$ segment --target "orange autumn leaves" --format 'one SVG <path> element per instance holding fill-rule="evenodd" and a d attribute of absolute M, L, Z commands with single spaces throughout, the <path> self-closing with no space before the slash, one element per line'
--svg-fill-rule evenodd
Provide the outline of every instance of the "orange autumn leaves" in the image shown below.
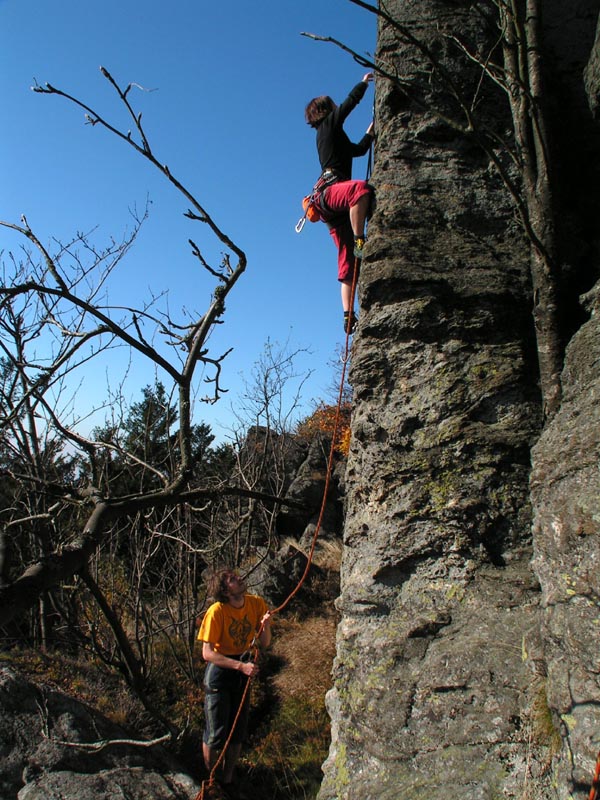
<path fill-rule="evenodd" d="M 302 438 L 309 440 L 320 434 L 329 437 L 333 436 L 336 420 L 337 406 L 320 403 L 310 415 L 298 424 L 297 435 Z M 350 428 L 351 406 L 349 402 L 344 402 L 340 407 L 338 423 L 334 446 L 337 454 L 344 457 L 348 455 L 350 443 Z"/>

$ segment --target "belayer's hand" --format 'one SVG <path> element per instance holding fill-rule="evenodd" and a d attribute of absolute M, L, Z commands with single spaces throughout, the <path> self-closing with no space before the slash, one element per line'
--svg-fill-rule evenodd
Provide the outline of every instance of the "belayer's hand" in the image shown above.
<path fill-rule="evenodd" d="M 257 664 L 251 661 L 247 662 L 239 662 L 239 669 L 245 676 L 253 678 L 257 676 L 259 672 L 259 668 Z"/>
<path fill-rule="evenodd" d="M 261 620 L 261 627 L 264 627 L 263 628 L 268 624 L 270 624 L 270 621 L 272 616 L 271 611 L 267 611 L 263 616 Z"/>

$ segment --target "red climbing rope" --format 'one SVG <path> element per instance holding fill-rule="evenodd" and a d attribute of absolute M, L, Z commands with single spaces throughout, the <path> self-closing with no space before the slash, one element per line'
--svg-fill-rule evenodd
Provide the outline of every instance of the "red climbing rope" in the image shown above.
<path fill-rule="evenodd" d="M 324 491 L 319 515 L 313 536 L 309 553 L 304 571 L 297 585 L 283 603 L 271 612 L 273 614 L 278 613 L 285 608 L 299 591 L 305 581 L 310 569 L 326 506 L 327 497 L 332 476 L 336 442 L 339 430 L 344 389 L 350 344 L 351 327 L 348 323 L 346 334 L 344 354 L 342 358 L 343 365 L 342 369 L 331 443 L 327 467 Z M 354 307 L 354 301 L 358 277 L 360 261 L 356 258 L 349 306 L 351 314 Z"/>
<path fill-rule="evenodd" d="M 309 573 L 326 506 L 327 497 L 332 475 L 336 441 L 338 436 L 346 375 L 350 346 L 351 325 L 347 325 L 344 354 L 342 358 L 343 365 L 341 375 L 337 404 L 327 468 L 323 497 L 318 518 L 304 571 L 296 586 L 281 605 L 270 611 L 271 617 L 285 609 L 295 595 L 299 592 Z M 205 789 L 214 786 L 216 772 L 224 758 L 237 724 L 251 685 L 252 677 L 248 677 L 239 707 L 233 722 L 229 735 L 207 780 L 203 781 L 200 790 L 193 800 L 205 800 Z M 350 300 L 350 312 L 354 307 L 355 295 L 359 272 L 360 260 L 356 258 Z M 260 626 L 253 639 L 249 649 L 252 653 L 252 662 L 256 663 L 259 652 L 257 642 L 264 628 L 264 621 Z"/>

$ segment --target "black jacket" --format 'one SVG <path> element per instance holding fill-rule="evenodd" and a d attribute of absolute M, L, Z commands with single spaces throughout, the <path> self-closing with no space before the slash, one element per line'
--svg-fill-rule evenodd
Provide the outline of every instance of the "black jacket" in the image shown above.
<path fill-rule="evenodd" d="M 330 169 L 335 171 L 341 180 L 351 180 L 352 172 L 352 159 L 367 153 L 373 139 L 369 134 L 365 134 L 357 144 L 352 143 L 343 129 L 343 123 L 365 94 L 368 84 L 361 81 L 350 92 L 347 98 L 337 107 L 324 118 L 317 128 L 317 149 L 322 170 Z"/>

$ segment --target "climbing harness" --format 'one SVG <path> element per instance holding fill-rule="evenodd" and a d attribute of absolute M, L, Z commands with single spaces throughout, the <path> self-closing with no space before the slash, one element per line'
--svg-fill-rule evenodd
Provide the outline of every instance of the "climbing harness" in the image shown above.
<path fill-rule="evenodd" d="M 297 233 L 301 232 L 307 219 L 311 222 L 317 222 L 323 220 L 322 210 L 326 210 L 323 194 L 325 190 L 331 185 L 339 181 L 339 177 L 334 170 L 325 169 L 313 187 L 311 194 L 304 197 L 302 203 L 304 214 L 299 220 L 295 227 Z"/>
<path fill-rule="evenodd" d="M 303 585 L 309 573 L 313 558 L 325 511 L 327 498 L 331 481 L 335 451 L 335 445 L 338 435 L 340 424 L 347 365 L 349 359 L 351 331 L 347 331 L 346 335 L 340 383 L 330 449 L 329 453 L 323 497 L 308 556 L 304 571 L 297 584 L 282 604 L 270 612 L 271 617 L 285 609 Z M 205 791 L 214 785 L 216 771 L 224 759 L 250 689 L 253 678 L 248 677 L 241 700 L 228 737 L 208 778 L 202 782 L 201 789 L 193 800 L 205 800 Z M 258 641 L 264 629 L 264 623 L 262 620 L 259 629 L 255 633 L 250 645 L 240 658 L 241 661 L 256 663 L 259 654 Z M 359 271 L 359 259 L 355 259 L 355 264 L 350 303 L 353 308 Z"/>

